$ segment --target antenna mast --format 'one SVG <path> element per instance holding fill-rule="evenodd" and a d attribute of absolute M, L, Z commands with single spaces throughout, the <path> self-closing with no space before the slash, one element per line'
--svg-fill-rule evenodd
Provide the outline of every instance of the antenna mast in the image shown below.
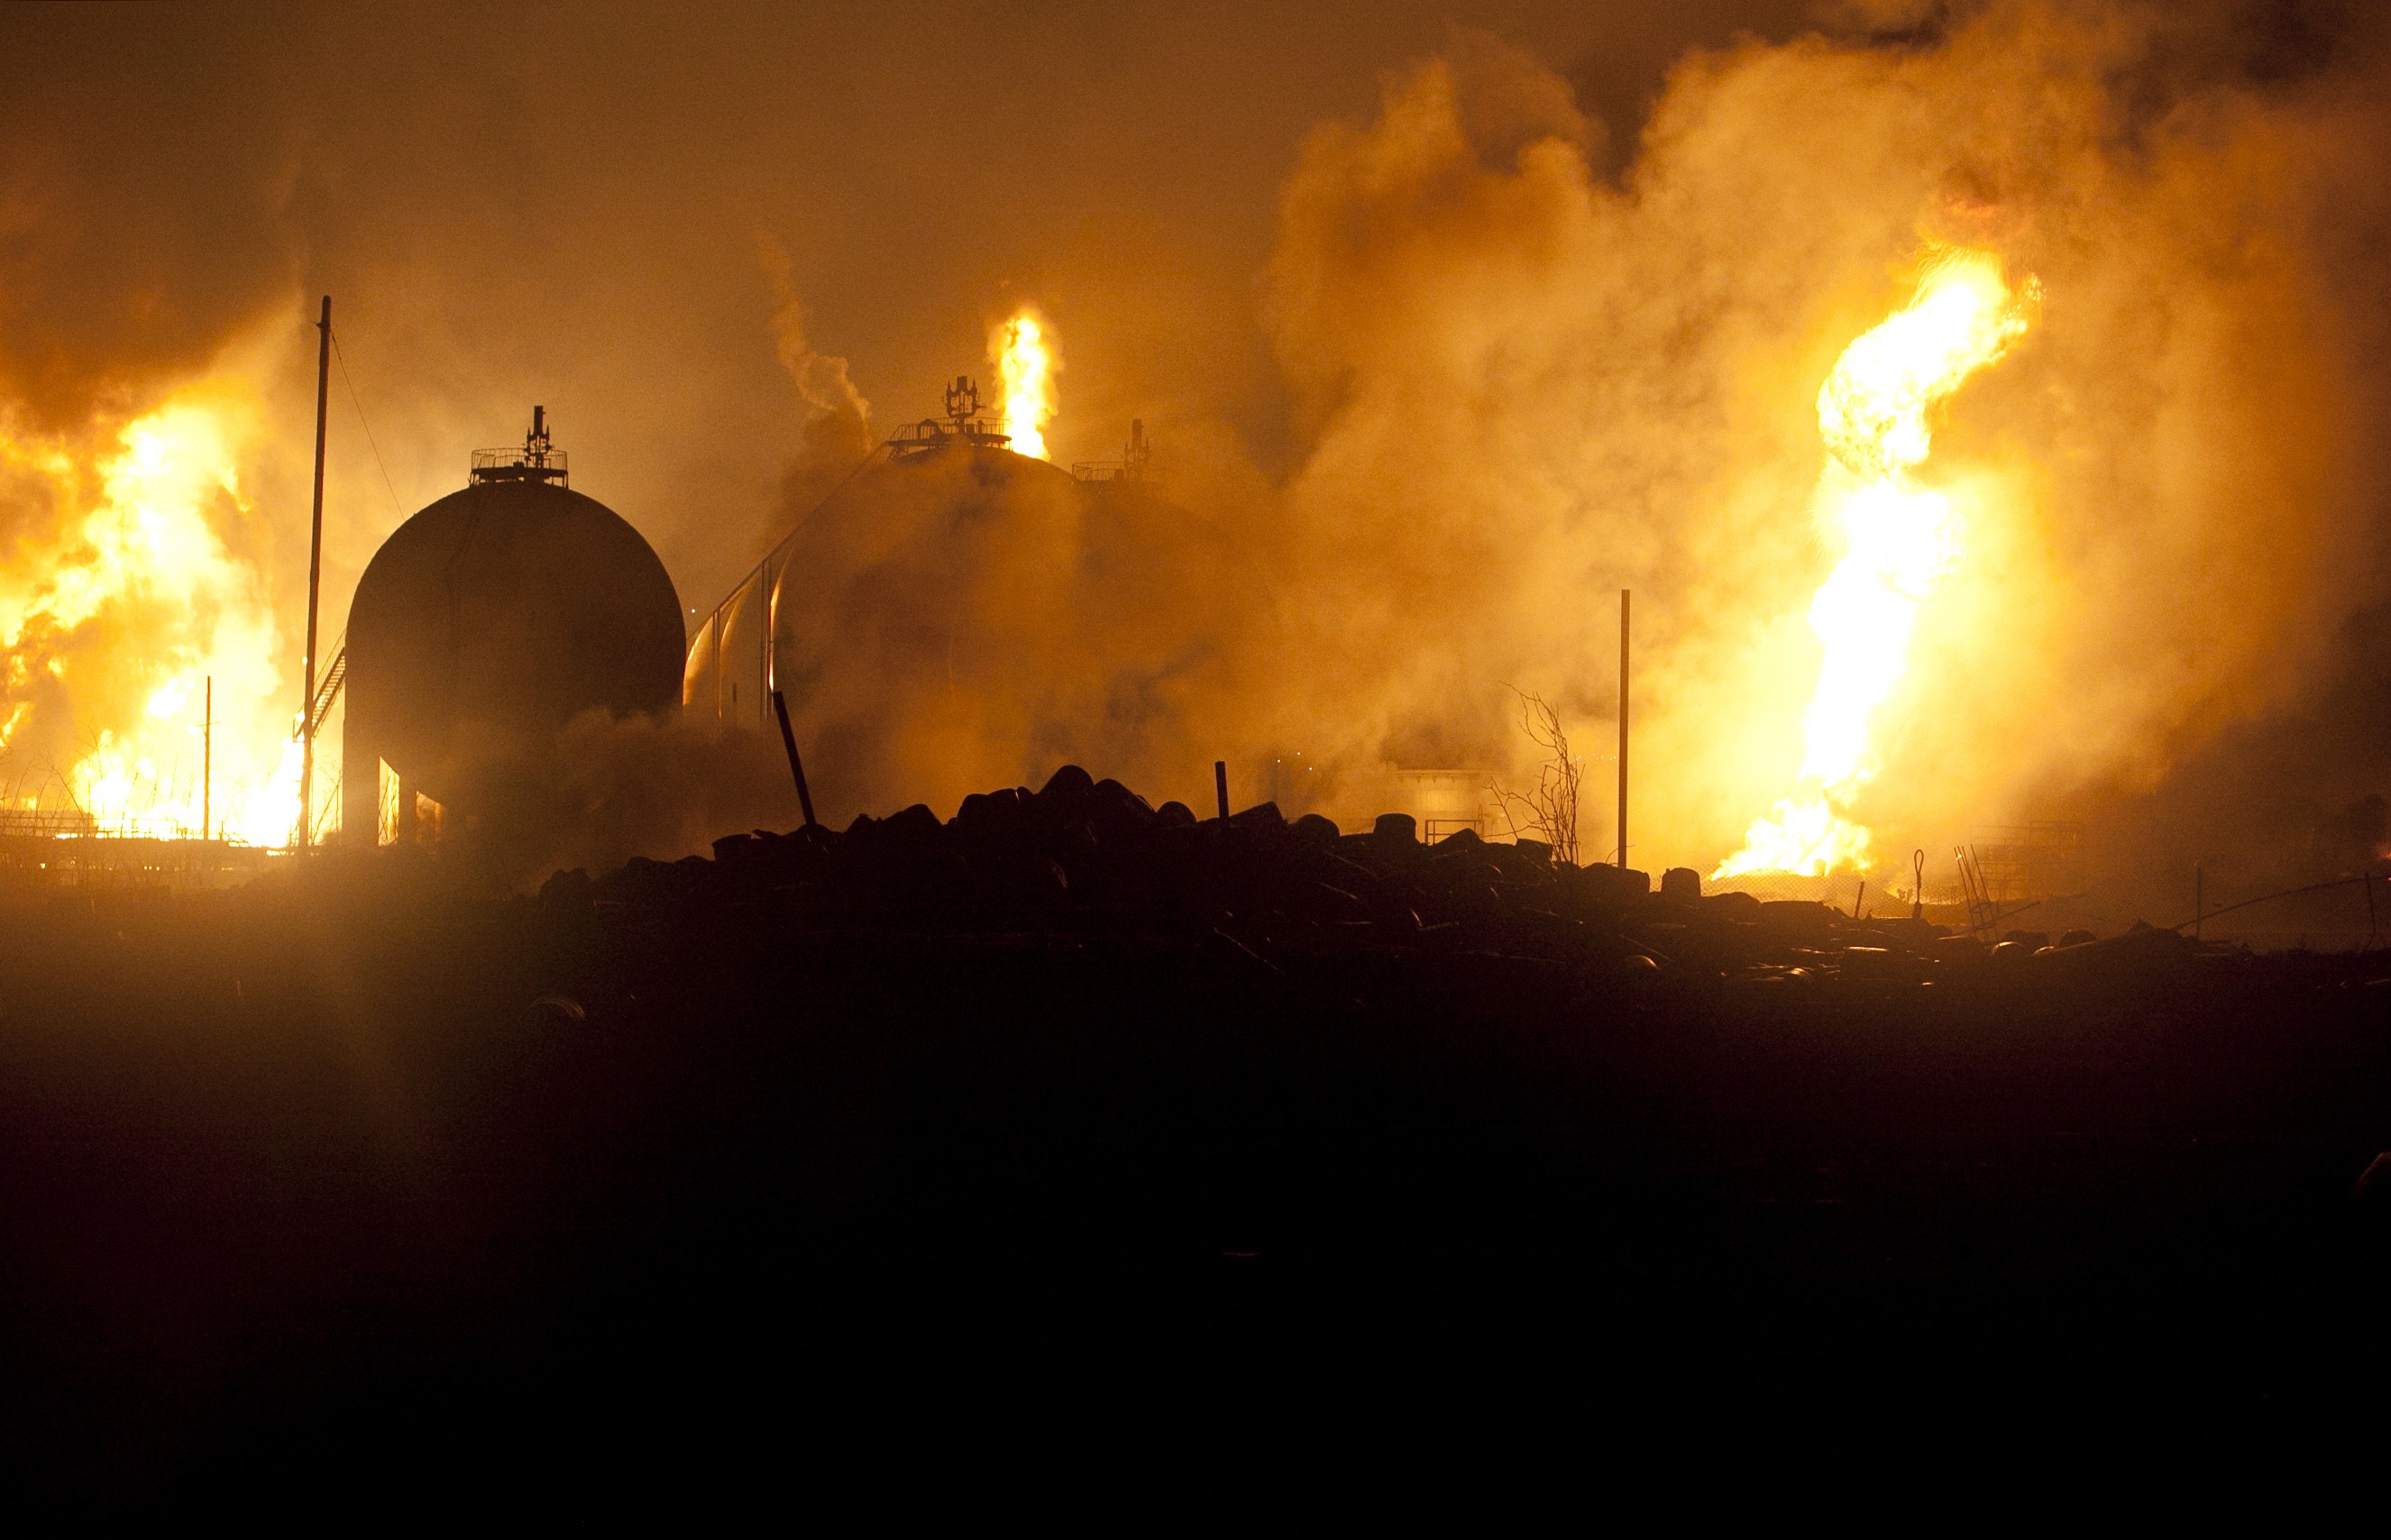
<path fill-rule="evenodd" d="M 311 815 L 315 694 L 317 639 L 327 410 L 330 337 L 331 298 L 323 296 L 319 322 L 319 361 L 316 430 L 307 622 L 300 727 L 303 743 L 302 778 L 296 846 L 304 850 L 312 845 Z"/>

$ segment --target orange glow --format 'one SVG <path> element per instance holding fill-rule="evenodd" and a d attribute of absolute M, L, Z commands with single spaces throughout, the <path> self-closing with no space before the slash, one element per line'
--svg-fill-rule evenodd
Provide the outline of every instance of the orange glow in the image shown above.
<path fill-rule="evenodd" d="M 1050 331 L 1034 311 L 1025 308 L 990 333 L 990 352 L 998 369 L 1004 427 L 1012 451 L 1035 458 L 1048 458 L 1042 429 L 1055 415 L 1057 397 L 1054 377 L 1058 369 Z"/>
<path fill-rule="evenodd" d="M 1797 790 L 1750 826 L 1744 848 L 1718 865 L 1714 878 L 1767 871 L 1814 875 L 1868 868 L 1870 834 L 1845 815 L 1851 799 L 1880 768 L 1868 746 L 1872 719 L 1904 674 L 1917 609 L 1957 572 L 1966 554 L 1964 513 L 1941 493 L 1913 485 L 1908 474 L 1929 455 L 1932 412 L 1970 377 L 2000 358 L 2029 329 L 2040 292 L 2031 277 L 2013 292 L 1992 252 L 1948 249 L 1929 259 L 1911 304 L 1849 344 L 1819 392 L 1820 431 L 1831 456 L 1821 487 L 1823 533 L 1841 552 L 1837 566 L 1815 595 L 1808 618 L 1824 649 L 1817 683 L 1803 721 L 1804 751 Z"/>
<path fill-rule="evenodd" d="M 11 754 L 12 799 L 32 806 L 74 806 L 108 831 L 177 835 L 200 834 L 205 679 L 213 678 L 213 832 L 248 843 L 280 845 L 291 837 L 299 760 L 279 656 L 286 651 L 261 571 L 226 544 L 226 532 L 250 515 L 236 461 L 257 430 L 257 403 L 244 390 L 213 384 L 187 391 L 123 427 L 102 453 L 81 460 L 63 444 L 23 444 L 0 434 L 0 466 L 31 476 L 60 515 L 47 543 L 29 541 L 0 585 L 0 649 L 9 695 L 0 744 Z M 29 750 L 24 741 L 46 721 L 44 747 Z"/>

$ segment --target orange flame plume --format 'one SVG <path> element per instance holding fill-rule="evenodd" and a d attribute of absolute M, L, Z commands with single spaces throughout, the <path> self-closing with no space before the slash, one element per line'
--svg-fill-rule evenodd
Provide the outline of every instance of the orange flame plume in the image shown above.
<path fill-rule="evenodd" d="M 1932 413 L 1971 376 L 2002 357 L 2031 326 L 2041 291 L 2030 277 L 2013 292 L 1996 255 L 1954 248 L 1930 256 L 1910 304 L 1848 345 L 1817 396 L 1821 433 L 1832 457 L 1822 476 L 1822 524 L 1842 554 L 1814 599 L 1808 620 L 1825 648 L 1818 680 L 1803 722 L 1805 749 L 1798 790 L 1750 826 L 1743 849 L 1719 864 L 1714 878 L 1770 870 L 1809 875 L 1868 868 L 1869 832 L 1845 816 L 1851 799 L 1880 768 L 1868 748 L 1871 719 L 1902 676 L 1918 605 L 1945 583 L 1966 556 L 1964 515 L 1942 493 L 1912 485 L 1908 475 L 1930 453 Z"/>
<path fill-rule="evenodd" d="M 1058 368 L 1049 330 L 1033 310 L 1025 308 L 990 332 L 990 354 L 998 368 L 1004 426 L 1013 452 L 1041 459 L 1048 458 L 1042 429 L 1055 415 L 1057 397 L 1054 377 Z"/>
<path fill-rule="evenodd" d="M 250 843 L 280 845 L 292 835 L 298 767 L 279 658 L 285 650 L 262 572 L 226 539 L 249 518 L 236 461 L 258 426 L 256 406 L 239 390 L 217 384 L 187 391 L 121 429 L 108 452 L 84 463 L 63 442 L 26 443 L 0 434 L 0 465 L 12 502 L 24 496 L 55 510 L 54 536 L 22 546 L 0 587 L 0 747 L 9 752 L 13 806 L 79 809 L 106 832 L 200 835 L 202 803 L 213 800 L 213 834 Z M 213 677 L 213 798 L 201 784 L 204 680 Z"/>

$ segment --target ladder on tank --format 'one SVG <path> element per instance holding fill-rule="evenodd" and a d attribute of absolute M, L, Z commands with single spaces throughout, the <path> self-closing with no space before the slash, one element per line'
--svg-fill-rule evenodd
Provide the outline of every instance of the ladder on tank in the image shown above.
<path fill-rule="evenodd" d="M 332 660 L 319 682 L 304 722 L 295 727 L 292 735 L 294 741 L 304 736 L 311 738 L 319 731 L 344 686 L 347 668 L 344 630 L 334 641 Z"/>

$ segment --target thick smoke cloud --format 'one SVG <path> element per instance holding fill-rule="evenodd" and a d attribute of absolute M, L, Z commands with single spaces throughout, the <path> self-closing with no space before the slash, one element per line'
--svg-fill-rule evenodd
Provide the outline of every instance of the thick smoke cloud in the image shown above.
<path fill-rule="evenodd" d="M 2233 19 L 1998 6 L 1923 44 L 1744 45 L 1681 64 L 1622 187 L 1593 180 L 1544 72 L 1522 58 L 1510 76 L 1434 61 L 1392 85 L 1378 121 L 1315 135 L 1288 188 L 1271 290 L 1277 347 L 1321 430 L 1286 498 L 1320 580 L 1312 678 L 1379 723 L 1496 721 L 1500 678 L 1544 691 L 1583 719 L 1606 714 L 1612 590 L 1633 585 L 1645 602 L 1645 825 L 1672 855 L 1710 857 L 1788 784 L 1816 652 L 1802 618 L 1825 565 L 1803 510 L 1819 463 L 1811 397 L 1837 349 L 1905 299 L 1903 263 L 1927 239 L 1992 246 L 2050 294 L 2037 335 L 1958 400 L 1928 472 L 1970 511 L 1971 555 L 1958 580 L 1922 612 L 1910 673 L 1880 718 L 1886 769 L 1859 811 L 1902 844 L 2151 787 L 2223 725 L 2288 708 L 2331 666 L 2335 631 L 2382 597 L 2382 483 L 2368 452 L 2382 432 L 2382 51 L 2371 26 L 2315 35 L 2304 50 Z M 1513 146 L 1539 110 L 1550 131 Z"/>
<path fill-rule="evenodd" d="M 797 826 L 802 816 L 781 745 L 760 735 L 719 732 L 698 721 L 589 711 L 569 722 L 551 745 L 514 745 L 505 758 L 475 767 L 495 788 L 475 837 L 449 852 L 459 872 L 476 886 L 514 890 L 536 888 L 552 873 L 577 869 L 593 874 L 615 869 L 633 857 L 666 858 L 705 852 L 716 838 L 754 829 L 782 830 Z"/>
<path fill-rule="evenodd" d="M 1925 474 L 1967 511 L 1971 553 L 1958 577 L 1922 610 L 1907 678 L 1879 718 L 1883 770 L 1857 809 L 1889 848 L 1947 845 L 1986 823 L 2106 809 L 2147 794 L 2228 726 L 2296 710 L 2345 664 L 2335 638 L 2383 597 L 2381 485 L 2367 452 L 2381 432 L 2383 58 L 2375 31 L 2347 19 L 2304 30 L 2262 15 L 2004 6 L 1884 40 L 1757 41 L 1685 59 L 1619 183 L 1595 174 L 1604 137 L 1554 71 L 1476 35 L 1389 79 L 1376 117 L 1315 131 L 1285 187 L 1262 314 L 1292 394 L 1303 454 L 1276 487 L 1196 498 L 1234 521 L 1224 540 L 1270 574 L 1246 604 L 1187 604 L 1179 621 L 1196 668 L 1170 716 L 1125 743 L 1096 708 L 976 743 L 961 759 L 992 781 L 1035 773 L 1037 754 L 1108 749 L 1107 769 L 1188 796 L 1211 745 L 1247 764 L 1300 747 L 1338 771 L 1320 799 L 1347 817 L 1366 812 L 1374 763 L 1476 764 L 1527 778 L 1506 683 L 1545 694 L 1597 745 L 1609 740 L 1616 590 L 1639 593 L 1643 824 L 1651 859 L 1713 861 L 1790 783 L 1817 652 L 1804 612 L 1828 565 L 1809 508 L 1820 468 L 1814 393 L 1842 345 L 1906 300 L 1917 256 L 1932 241 L 1991 247 L 2049 294 L 2035 335 L 1955 402 Z M 937 600 L 1014 618 L 1054 656 L 1117 657 L 1122 640 L 1089 604 L 1058 604 L 1015 564 L 1046 537 L 1026 518 L 1015 544 L 965 557 Z M 951 713 L 888 705 L 871 735 L 880 784 L 943 785 L 959 747 L 927 728 Z M 890 581 L 885 553 L 857 570 L 858 584 Z"/>

